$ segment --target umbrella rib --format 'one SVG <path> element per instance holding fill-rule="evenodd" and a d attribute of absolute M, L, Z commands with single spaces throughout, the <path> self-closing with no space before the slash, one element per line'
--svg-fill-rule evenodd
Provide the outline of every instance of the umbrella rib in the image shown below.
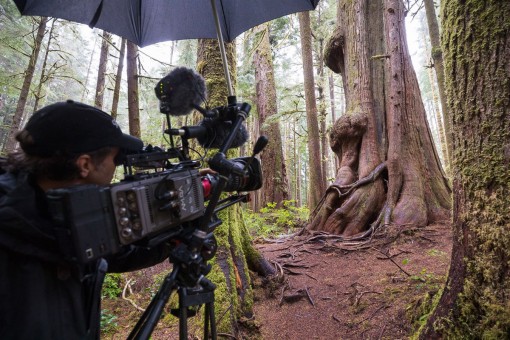
<path fill-rule="evenodd" d="M 92 28 L 94 28 L 102 12 L 103 4 L 103 0 L 101 0 L 100 4 L 99 4 L 93 17 L 88 26 Z"/>
<path fill-rule="evenodd" d="M 229 41 L 229 42 L 233 40 L 230 36 L 230 28 L 226 19 L 226 15 L 225 10 L 223 4 L 223 0 L 220 0 L 221 9 L 223 16 L 223 22 L 226 29 L 227 41 Z"/>

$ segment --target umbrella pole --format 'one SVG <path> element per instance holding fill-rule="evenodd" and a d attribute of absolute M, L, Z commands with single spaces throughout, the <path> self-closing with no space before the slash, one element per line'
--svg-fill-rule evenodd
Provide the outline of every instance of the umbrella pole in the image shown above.
<path fill-rule="evenodd" d="M 216 0 L 211 0 L 211 4 L 215 22 L 218 39 L 221 57 L 222 59 L 225 76 L 227 83 L 228 90 L 229 96 L 234 96 L 234 93 L 232 87 L 228 66 L 228 62 L 225 49 L 223 37 L 220 24 L 218 15 L 216 7 Z"/>

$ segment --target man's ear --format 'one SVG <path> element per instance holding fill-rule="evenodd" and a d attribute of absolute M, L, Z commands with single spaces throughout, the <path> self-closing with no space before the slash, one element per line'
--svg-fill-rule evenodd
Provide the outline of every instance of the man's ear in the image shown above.
<path fill-rule="evenodd" d="M 80 177 L 83 178 L 87 178 L 92 170 L 93 170 L 94 166 L 90 156 L 86 154 L 82 154 L 84 155 L 80 155 L 76 161 L 76 164 L 79 170 Z"/>

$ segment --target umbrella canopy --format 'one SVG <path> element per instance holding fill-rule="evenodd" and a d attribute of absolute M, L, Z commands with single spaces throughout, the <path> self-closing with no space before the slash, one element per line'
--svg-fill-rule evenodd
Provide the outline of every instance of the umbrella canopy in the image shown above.
<path fill-rule="evenodd" d="M 33 15 L 60 18 L 85 24 L 105 30 L 116 35 L 124 37 L 141 47 L 163 41 L 172 40 L 207 38 L 218 38 L 211 0 L 14 0 L 22 15 Z M 260 24 L 288 14 L 314 9 L 320 0 L 215 0 L 219 22 L 224 41 L 231 41 L 245 31 Z"/>

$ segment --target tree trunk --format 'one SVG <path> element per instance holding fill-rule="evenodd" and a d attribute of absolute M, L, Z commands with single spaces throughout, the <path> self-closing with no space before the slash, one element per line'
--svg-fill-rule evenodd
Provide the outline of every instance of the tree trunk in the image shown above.
<path fill-rule="evenodd" d="M 448 110 L 452 114 L 453 148 L 453 177 L 454 197 L 453 222 L 454 231 L 452 257 L 448 279 L 436 307 L 420 335 L 420 339 L 449 338 L 492 339 L 506 339 L 510 333 L 510 246 L 510 67 L 510 2 L 504 0 L 472 1 L 447 0 L 442 3 L 443 34 L 442 43 L 445 59 L 445 69 Z"/>
<path fill-rule="evenodd" d="M 135 136 L 140 138 L 141 134 L 140 129 L 139 106 L 138 73 L 138 46 L 128 40 L 127 45 L 127 72 L 128 94 L 127 93 L 128 101 L 129 131 L 131 135 Z"/>
<path fill-rule="evenodd" d="M 111 42 L 111 34 L 103 30 L 101 49 L 99 65 L 98 70 L 98 75 L 96 87 L 95 100 L 95 107 L 101 109 L 103 108 L 103 104 L 105 88 L 107 67 L 109 49 Z"/>
<path fill-rule="evenodd" d="M 434 0 L 424 0 L 424 4 L 426 15 L 432 51 L 431 55 L 433 62 L 437 80 L 439 96 L 441 104 L 443 121 L 445 129 L 446 143 L 447 157 L 445 160 L 446 168 L 449 169 L 452 150 L 452 139 L 451 118 L 447 106 L 445 90 L 444 67 L 443 63 L 442 50 L 440 44 L 440 39 L 439 26 L 434 5 Z"/>
<path fill-rule="evenodd" d="M 313 71 L 312 40 L 309 12 L 301 12 L 298 14 L 300 26 L 301 46 L 304 77 L 304 86 L 307 117 L 309 160 L 309 170 L 310 174 L 309 189 L 309 196 L 308 206 L 311 208 L 316 207 L 320 200 L 325 189 L 323 184 L 324 179 L 321 160 L 320 143 L 320 139 L 318 123 L 315 90 L 315 85 Z"/>
<path fill-rule="evenodd" d="M 213 268 L 208 276 L 217 286 L 215 293 L 215 307 L 217 315 L 223 315 L 217 326 L 219 332 L 237 335 L 239 331 L 237 323 L 241 317 L 252 317 L 253 295 L 248 267 L 258 272 L 267 274 L 273 271 L 260 254 L 252 247 L 250 235 L 244 222 L 240 206 L 236 204 L 222 211 L 218 215 L 223 222 L 215 231 L 215 235 L 218 241 L 218 250 L 215 257 L 211 261 Z M 212 107 L 226 105 L 228 92 L 217 40 L 206 39 L 199 41 L 197 64 L 197 71 L 205 77 L 208 94 L 208 104 Z M 235 58 L 235 43 L 225 44 L 233 84 L 235 84 L 236 75 Z M 229 157 L 234 157 L 238 150 L 229 151 Z"/>
<path fill-rule="evenodd" d="M 120 95 L 121 82 L 122 78 L 122 74 L 124 66 L 125 53 L 126 47 L 126 39 L 121 37 L 121 43 L 118 63 L 116 76 L 115 81 L 115 85 L 113 93 L 112 106 L 111 111 L 111 115 L 113 119 L 117 119 L 117 114 L 118 106 Z"/>
<path fill-rule="evenodd" d="M 38 25 L 36 37 L 35 37 L 31 55 L 26 69 L 24 75 L 24 80 L 18 101 L 16 110 L 12 119 L 8 136 L 7 141 L 4 146 L 4 153 L 13 152 L 17 145 L 17 142 L 15 136 L 19 129 L 27 101 L 36 65 L 40 50 L 41 44 L 45 34 L 46 25 L 48 20 L 48 17 L 41 17 Z"/>
<path fill-rule="evenodd" d="M 53 38 L 53 32 L 55 24 L 56 19 L 53 19 L 51 25 L 48 36 L 48 39 L 41 69 L 41 74 L 37 88 L 34 95 L 35 101 L 33 110 L 34 112 L 38 110 L 40 101 L 45 95 L 41 92 L 43 92 L 43 85 L 49 78 L 46 72 L 48 57 L 50 50 L 51 43 Z"/>
<path fill-rule="evenodd" d="M 92 67 L 92 63 L 94 59 L 95 51 L 96 49 L 98 36 L 96 35 L 95 35 L 92 52 L 91 52 L 86 75 L 81 98 L 81 102 L 85 102 L 85 98 L 88 94 L 88 89 L 87 89 L 90 76 Z"/>
<path fill-rule="evenodd" d="M 319 105 L 318 109 L 319 125 L 319 130 L 321 150 L 321 155 L 320 155 L 324 189 L 329 185 L 328 176 L 328 163 L 327 140 L 326 122 L 327 118 L 327 109 L 325 93 L 326 79 L 324 70 L 323 51 L 323 39 L 319 39 L 319 49 L 317 61 L 318 66 L 317 69 L 317 98 Z"/>
<path fill-rule="evenodd" d="M 337 118 L 336 117 L 335 97 L 334 84 L 334 78 L 332 73 L 331 73 L 328 78 L 329 87 L 330 101 L 330 105 L 332 118 L 332 122 L 335 122 Z M 334 156 L 333 159 L 334 159 L 333 164 L 334 172 L 333 172 L 335 175 L 339 167 L 338 158 L 339 157 Z"/>
<path fill-rule="evenodd" d="M 261 205 L 264 206 L 268 203 L 276 203 L 278 207 L 282 207 L 282 202 L 289 199 L 289 189 L 286 172 L 285 160 L 283 154 L 282 139 L 278 121 L 270 118 L 277 113 L 277 107 L 276 88 L 275 84 L 268 25 L 267 23 L 260 26 L 256 37 L 257 43 L 257 47 L 254 54 L 254 61 L 256 88 L 256 102 L 259 118 L 260 130 L 261 134 L 266 135 L 270 142 L 261 155 L 262 170 L 266 179 L 261 190 Z"/>
<path fill-rule="evenodd" d="M 326 198 L 316 211 L 308 228 L 312 230 L 323 230 L 348 236 L 360 233 L 371 227 L 388 224 L 423 226 L 447 218 L 450 205 L 449 189 L 433 144 L 415 73 L 412 67 L 405 37 L 403 3 L 397 0 L 381 1 L 356 0 L 352 1 L 340 1 L 340 23 L 328 45 L 326 52 L 326 62 L 331 69 L 342 73 L 346 98 L 346 113 L 336 121 L 330 136 L 331 149 L 338 155 L 340 165 L 335 182 L 328 190 Z M 383 181 L 383 177 L 387 177 L 387 186 Z"/>

